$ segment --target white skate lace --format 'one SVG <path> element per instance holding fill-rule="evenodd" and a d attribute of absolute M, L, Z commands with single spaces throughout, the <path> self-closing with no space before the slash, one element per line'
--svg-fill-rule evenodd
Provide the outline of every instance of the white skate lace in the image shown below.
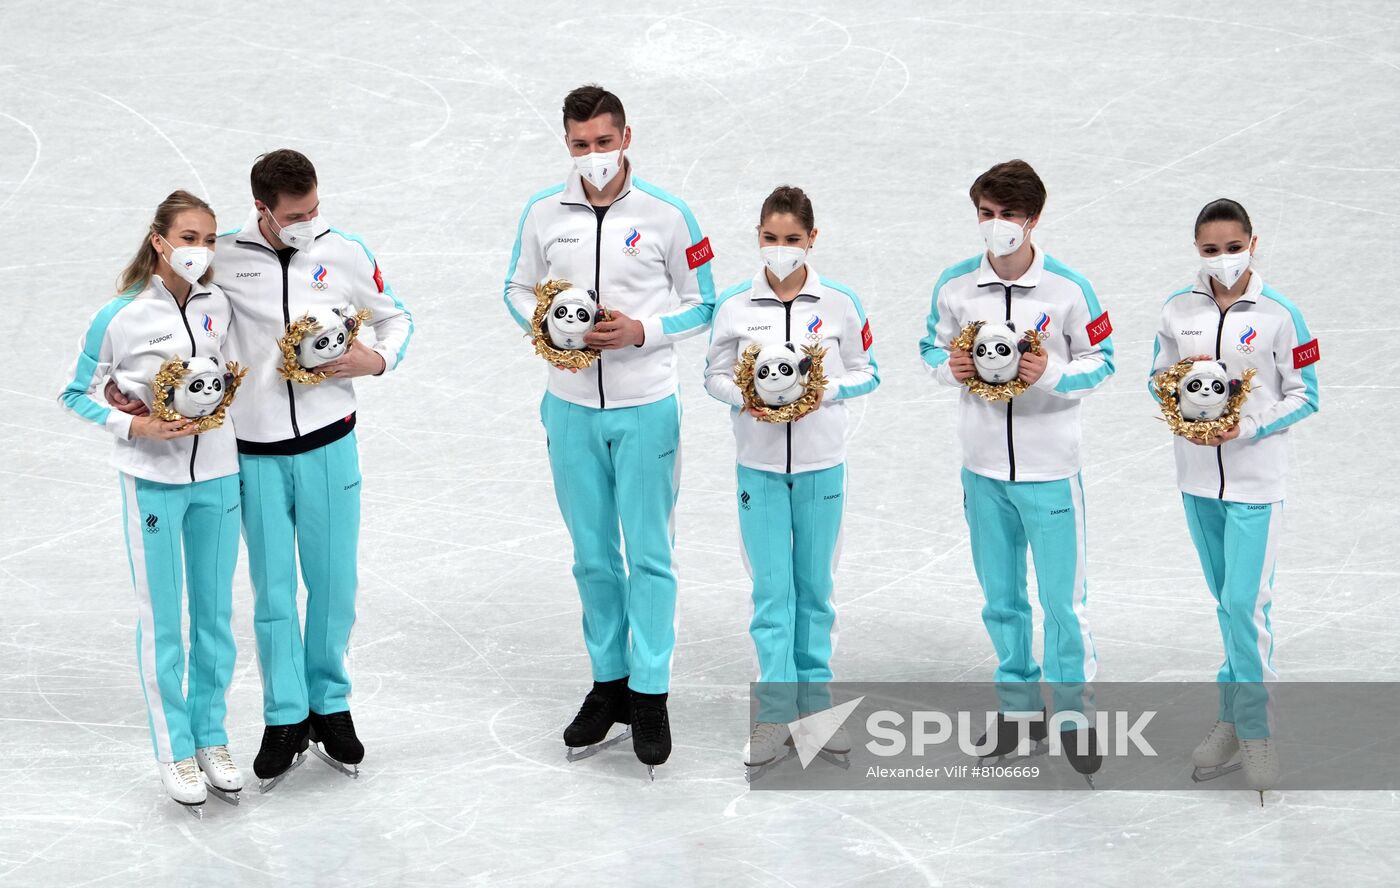
<path fill-rule="evenodd" d="M 766 748 L 778 739 L 783 726 L 775 723 L 760 723 L 755 724 L 750 737 L 751 748 L 755 749 Z"/>
<path fill-rule="evenodd" d="M 216 771 L 223 777 L 233 777 L 236 773 L 236 767 L 229 752 L 225 746 L 208 747 L 205 751 L 205 756 Z"/>
<path fill-rule="evenodd" d="M 179 780 L 183 783 L 193 783 L 199 781 L 199 770 L 194 759 L 192 758 L 178 761 L 172 764 Z"/>

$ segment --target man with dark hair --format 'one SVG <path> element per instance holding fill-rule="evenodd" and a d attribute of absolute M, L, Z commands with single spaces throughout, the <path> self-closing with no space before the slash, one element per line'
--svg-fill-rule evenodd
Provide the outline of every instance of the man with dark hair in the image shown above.
<path fill-rule="evenodd" d="M 1034 246 L 1031 236 L 1045 203 L 1045 186 L 1028 163 L 1014 159 L 991 168 L 977 178 L 969 192 L 986 246 L 983 253 L 944 270 L 937 282 L 920 353 L 937 380 L 960 388 L 959 434 L 962 444 L 964 507 L 975 571 L 986 599 L 982 617 L 1000 662 L 995 674 L 1002 705 L 990 758 L 1004 756 L 1016 747 L 1018 738 L 1006 723 L 1039 719 L 1043 710 L 1037 684 L 1042 673 L 1032 654 L 1032 612 L 1027 593 L 1026 548 L 1029 543 L 1044 617 L 1045 678 L 1055 685 L 1056 711 L 1085 716 L 1088 696 L 1084 686 L 1095 677 L 1097 655 L 1086 617 L 1085 521 L 1080 461 L 1079 400 L 1100 387 L 1114 373 L 1111 325 L 1088 280 Z M 966 386 L 972 379 L 1025 386 L 1023 393 L 993 401 L 979 396 Z M 968 324 L 982 322 L 974 353 L 950 346 Z M 1076 757 L 1074 744 L 1066 749 L 1076 769 L 1088 775 L 1098 768 L 1097 753 Z M 1044 722 L 1029 725 L 1032 738 L 1045 737 Z M 1042 354 L 1028 349 L 1030 332 L 1038 335 Z M 993 366 L 1015 360 L 1002 379 Z"/>
<path fill-rule="evenodd" d="M 265 791 L 275 786 L 312 742 L 313 752 L 351 777 L 365 754 L 348 711 L 351 683 L 345 660 L 355 613 L 361 475 L 355 434 L 356 400 L 352 378 L 381 375 L 401 363 L 413 330 L 413 318 L 383 278 L 374 256 L 359 238 L 328 226 L 320 211 L 316 172 L 310 161 L 299 152 L 281 148 L 256 160 L 249 178 L 255 207 L 243 227 L 219 236 L 214 280 L 227 293 L 233 312 L 228 354 L 250 370 L 230 410 L 238 439 L 244 532 L 254 593 L 254 626 L 263 685 L 265 732 L 253 767 Z M 343 354 L 310 370 L 292 366 L 278 343 L 304 317 L 317 320 L 305 337 L 348 338 Z M 298 563 L 307 591 L 304 634 L 297 608 Z M 372 345 L 359 337 L 372 332 Z M 357 314 L 370 312 L 362 326 Z"/>
<path fill-rule="evenodd" d="M 610 92 L 591 84 L 572 91 L 563 103 L 565 139 L 575 167 L 565 182 L 534 195 L 521 216 L 503 295 L 514 321 L 528 334 L 536 307 L 535 286 L 548 279 L 565 279 L 607 311 L 583 340 L 602 355 L 584 370 L 568 371 L 551 366 L 542 410 L 557 501 L 574 546 L 573 572 L 582 602 L 584 638 L 592 664 L 593 687 L 564 736 L 572 760 L 625 738 L 625 732 L 603 744 L 613 723 L 630 724 L 635 754 L 652 771 L 669 757 L 671 745 L 666 701 L 675 640 L 676 582 L 672 561 L 674 507 L 678 490 L 680 414 L 673 342 L 708 328 L 714 304 L 710 245 L 684 202 L 635 176 L 626 155 L 632 139 L 621 101 Z"/>

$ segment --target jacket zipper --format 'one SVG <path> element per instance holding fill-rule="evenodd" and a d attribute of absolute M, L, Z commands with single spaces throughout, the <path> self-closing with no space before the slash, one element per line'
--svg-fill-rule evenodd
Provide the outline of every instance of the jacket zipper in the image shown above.
<path fill-rule="evenodd" d="M 786 423 L 786 473 L 790 475 L 792 471 L 792 420 Z M 785 342 L 791 342 L 791 311 L 792 301 L 782 303 L 785 310 Z"/>
<path fill-rule="evenodd" d="M 1014 400 L 1008 400 L 1006 407 L 1006 430 L 1009 470 L 1009 481 L 1016 482 L 1016 469 L 1013 434 L 1013 410 Z M 1012 286 L 1003 284 L 1005 303 L 1005 319 L 1008 325 L 1012 322 L 1011 309 L 1011 296 Z"/>
<path fill-rule="evenodd" d="M 284 318 L 284 328 L 290 324 L 289 297 L 289 267 L 292 256 L 290 252 L 285 254 L 276 252 L 282 271 L 282 306 Z M 291 379 L 285 382 L 287 390 L 290 420 L 294 437 L 301 437 L 297 420 L 294 393 L 295 389 Z"/>
<path fill-rule="evenodd" d="M 1238 299 L 1227 308 L 1221 311 L 1218 304 L 1212 296 L 1211 303 L 1216 307 L 1219 314 L 1215 352 L 1216 361 L 1221 361 L 1221 349 L 1223 334 L 1223 328 L 1228 311 L 1240 303 Z M 1225 484 L 1225 475 L 1223 463 L 1223 444 L 1216 446 L 1217 464 L 1220 481 L 1218 499 L 1224 500 Z"/>
<path fill-rule="evenodd" d="M 197 356 L 197 346 L 185 310 L 193 292 L 187 299 L 184 307 L 176 301 L 177 308 L 179 311 L 190 342 L 192 359 Z M 197 434 L 191 437 L 191 450 L 189 462 L 189 473 L 191 483 L 195 482 L 195 464 L 198 448 L 199 438 Z"/>
<path fill-rule="evenodd" d="M 596 207 L 592 209 L 596 218 L 595 249 L 595 281 L 594 292 L 597 305 L 601 306 L 601 243 L 602 237 L 603 215 L 598 213 Z M 606 405 L 604 390 L 602 356 L 601 351 L 596 362 L 597 370 L 598 392 L 600 409 L 605 409 Z"/>

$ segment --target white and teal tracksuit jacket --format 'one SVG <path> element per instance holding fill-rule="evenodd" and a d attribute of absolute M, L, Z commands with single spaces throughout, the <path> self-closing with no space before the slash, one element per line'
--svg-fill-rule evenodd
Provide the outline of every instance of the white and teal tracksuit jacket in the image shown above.
<path fill-rule="evenodd" d="M 505 285 L 504 300 L 515 322 L 528 334 L 536 305 L 534 286 L 548 279 L 566 279 L 579 289 L 591 291 L 601 306 L 616 309 L 641 322 L 646 335 L 642 346 L 607 351 L 590 368 L 574 373 L 548 366 L 548 393 L 571 403 L 601 409 L 649 404 L 675 394 L 678 379 L 673 343 L 706 330 L 715 306 L 710 245 L 685 202 L 632 175 L 629 160 L 628 184 L 611 205 L 600 212 L 587 201 L 579 173 L 571 172 L 566 182 L 533 195 L 521 216 Z"/>
<path fill-rule="evenodd" d="M 1155 341 L 1151 377 L 1190 355 L 1209 355 L 1224 363 L 1232 378 L 1240 378 L 1248 368 L 1257 371 L 1241 411 L 1241 436 L 1217 448 L 1201 447 L 1177 437 L 1174 443 L 1179 489 L 1196 496 L 1251 503 L 1273 503 L 1284 499 L 1288 454 L 1288 428 L 1319 409 L 1315 362 L 1320 358 L 1317 345 L 1297 307 L 1265 283 L 1255 268 L 1242 296 L 1222 312 L 1214 300 L 1207 275 L 1202 271 L 1192 285 L 1173 292 L 1164 305 Z"/>
<path fill-rule="evenodd" d="M 1174 442 L 1177 476 L 1190 533 L 1212 594 L 1226 655 L 1216 679 L 1221 683 L 1220 719 L 1234 723 L 1240 737 L 1268 737 L 1272 729 L 1272 706 L 1266 683 L 1275 680 L 1271 615 L 1274 577 L 1281 538 L 1289 428 L 1319 409 L 1316 367 L 1321 351 L 1297 307 L 1264 282 L 1258 270 L 1253 268 L 1244 293 L 1223 312 L 1214 300 L 1208 276 L 1202 271 L 1192 285 L 1173 292 L 1164 305 L 1154 347 L 1152 376 L 1187 356 L 1208 355 L 1223 362 L 1233 379 L 1252 368 L 1257 371 L 1241 411 L 1240 436 L 1217 447 L 1198 446 L 1176 436 Z"/>
<path fill-rule="evenodd" d="M 359 238 L 333 228 L 318 237 L 306 251 L 274 249 L 261 233 L 255 211 L 241 229 L 220 235 L 214 277 L 228 295 L 235 319 L 231 351 L 251 372 L 233 407 L 242 478 L 245 538 L 254 593 L 254 625 L 263 682 L 265 724 L 280 725 L 300 722 L 309 710 L 324 714 L 347 710 L 351 682 L 345 659 L 355 615 L 361 479 L 354 428 L 356 403 L 354 381 L 334 378 L 312 386 L 283 380 L 277 371 L 284 359 L 277 344 L 288 324 L 313 308 L 346 304 L 373 312 L 361 336 L 385 360 L 386 373 L 401 364 L 415 327 L 412 316 L 386 281 L 372 253 Z M 297 606 L 298 566 L 307 588 L 306 623 L 303 630 Z"/>
<path fill-rule="evenodd" d="M 270 445 L 305 437 L 353 415 L 356 408 L 353 380 L 332 378 L 316 385 L 301 385 L 284 380 L 276 373 L 283 360 L 277 343 L 290 323 L 314 308 L 348 304 L 373 312 L 361 337 L 385 359 L 386 372 L 394 369 L 404 357 L 414 329 L 413 317 L 385 280 L 372 253 L 359 238 L 333 228 L 316 239 L 309 251 L 286 250 L 280 257 L 263 236 L 254 211 L 242 228 L 219 235 L 215 280 L 229 296 L 237 322 L 229 345 L 235 359 L 251 369 L 246 387 L 233 406 L 238 438 L 247 453 L 249 444 Z"/>
<path fill-rule="evenodd" d="M 549 376 L 542 408 L 556 495 L 574 546 L 574 575 L 583 604 L 584 635 L 596 681 L 629 677 L 629 687 L 644 694 L 667 691 L 675 640 L 676 582 L 672 564 L 673 516 L 680 471 L 680 415 L 674 342 L 707 329 L 714 308 L 710 245 L 683 201 L 632 175 L 629 165 L 627 184 L 607 209 L 590 206 L 576 171 L 564 183 L 534 195 L 521 215 L 506 277 L 503 299 L 518 328 L 528 333 L 536 302 L 534 287 L 547 279 L 562 279 L 593 293 L 599 304 L 641 321 L 646 334 L 643 345 L 607 351 L 589 368 L 573 374 L 542 363 Z"/>
<path fill-rule="evenodd" d="M 1038 682 L 1041 672 L 1032 655 L 1031 608 L 1027 597 L 1026 548 L 1029 543 L 1045 618 L 1045 678 L 1066 690 L 1056 695 L 1056 709 L 1082 709 L 1075 686 L 1094 677 L 1097 659 L 1085 612 L 1087 589 L 1079 411 L 1081 399 L 1099 388 L 1114 372 L 1111 322 L 1086 278 L 1036 248 L 1032 264 L 1017 281 L 1000 281 L 985 254 L 945 269 L 935 286 L 925 336 L 919 344 L 924 363 L 938 381 L 962 389 L 958 407 L 962 454 L 965 516 L 969 525 L 974 566 L 987 601 L 982 616 L 1000 660 L 995 679 L 1003 685 L 1002 704 L 1005 710 L 1040 709 L 1039 694 L 1024 683 Z M 948 365 L 948 344 L 972 321 L 1011 321 L 1017 331 L 1039 330 L 1049 363 L 1038 382 L 1012 401 L 993 403 L 976 396 L 955 380 Z"/>
<path fill-rule="evenodd" d="M 106 427 L 115 437 L 110 463 L 120 472 L 151 481 L 174 484 L 204 481 L 238 472 L 234 432 L 231 424 L 199 435 L 172 440 L 129 437 L 132 416 L 108 406 L 100 391 L 110 376 L 125 395 L 153 404 L 150 383 L 163 363 L 173 357 L 219 357 L 229 361 L 230 306 L 224 292 L 214 284 L 194 284 L 185 307 L 181 308 L 159 277 L 154 277 L 141 292 L 115 297 L 95 313 L 81 342 L 78 357 L 59 402 L 78 416 Z"/>
<path fill-rule="evenodd" d="M 114 298 L 95 314 L 80 342 L 77 361 L 58 400 L 76 415 L 110 430 L 115 436 L 112 463 L 119 471 L 129 563 L 138 606 L 137 659 L 156 759 L 167 763 L 191 757 L 196 748 L 228 743 L 224 728 L 225 694 L 234 669 L 235 647 L 231 627 L 232 578 L 236 562 L 239 520 L 238 465 L 232 424 L 193 436 L 167 441 L 130 437 L 131 416 L 109 407 L 99 393 L 110 377 L 124 393 L 152 404 L 151 382 L 161 365 L 173 357 L 228 357 L 227 342 L 232 314 L 223 291 L 213 284 L 194 285 L 183 309 L 157 276 L 143 290 Z M 185 687 L 185 645 L 182 626 L 183 594 L 187 577 L 190 626 L 188 692 Z"/>
<path fill-rule="evenodd" d="M 820 277 L 809 264 L 801 292 L 788 303 L 779 299 L 769 286 L 765 272 L 724 292 L 716 306 L 705 373 L 706 391 L 730 407 L 737 452 L 737 500 L 744 562 L 751 576 L 753 609 L 750 626 L 759 664 L 758 721 L 790 722 L 801 713 L 827 709 L 835 631 L 834 575 L 840 556 L 846 489 L 845 463 L 848 401 L 875 391 L 880 375 L 872 352 L 873 336 L 861 303 L 851 289 Z M 824 346 L 823 369 L 829 380 L 819 409 L 799 420 L 783 424 L 765 423 L 742 411 L 743 397 L 733 378 L 734 368 L 747 346 L 783 343 Z"/>
<path fill-rule="evenodd" d="M 1101 386 L 1114 372 L 1111 326 L 1088 280 L 1037 248 L 1030 268 L 1017 281 L 1001 282 L 985 256 L 972 258 L 946 269 L 936 284 L 925 337 L 919 343 L 924 363 L 938 381 L 964 390 L 959 400 L 959 431 L 965 468 L 975 473 L 1006 481 L 1047 481 L 1072 477 L 1080 471 L 1080 400 Z M 972 394 L 954 379 L 948 365 L 947 345 L 972 321 L 1011 321 L 1018 332 L 1039 329 L 1048 360 L 1044 375 L 1027 392 L 1012 401 L 992 403 Z"/>

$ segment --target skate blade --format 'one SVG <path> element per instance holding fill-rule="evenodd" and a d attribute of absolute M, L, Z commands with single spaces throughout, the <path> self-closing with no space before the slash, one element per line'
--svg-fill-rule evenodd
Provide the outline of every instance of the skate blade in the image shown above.
<path fill-rule="evenodd" d="M 785 753 L 761 764 L 753 765 L 746 764 L 745 782 L 751 784 L 786 761 L 798 754 L 790 745 Z"/>
<path fill-rule="evenodd" d="M 848 770 L 851 764 L 849 756 L 849 751 L 843 753 L 822 749 L 816 756 L 844 770 Z"/>
<path fill-rule="evenodd" d="M 655 783 L 655 770 L 656 766 L 648 765 L 647 768 L 649 782 Z M 1261 794 L 1261 806 L 1262 804 L 1262 792 Z"/>
<path fill-rule="evenodd" d="M 1017 750 L 1001 755 L 979 757 L 979 763 L 983 765 L 997 765 L 1003 762 L 1046 755 L 1049 749 L 1048 741 L 1033 741 L 1030 751 L 1022 756 Z"/>
<path fill-rule="evenodd" d="M 206 787 L 210 795 L 229 805 L 236 807 L 240 805 L 241 799 L 241 790 L 224 790 L 211 784 L 206 783 Z"/>
<path fill-rule="evenodd" d="M 202 821 L 203 817 L 203 803 L 191 803 L 177 802 L 180 806 L 190 814 L 196 821 Z"/>
<path fill-rule="evenodd" d="M 352 779 L 358 779 L 358 765 L 343 763 L 335 759 L 325 752 L 318 743 L 311 743 L 308 750 L 322 761 L 340 773 Z"/>
<path fill-rule="evenodd" d="M 259 793 L 264 794 L 269 793 L 279 785 L 291 772 L 299 767 L 305 761 L 306 757 L 305 751 L 297 754 L 289 767 L 280 774 L 274 777 L 260 780 L 259 785 Z"/>
<path fill-rule="evenodd" d="M 1197 767 L 1193 769 L 1192 780 L 1197 783 L 1206 782 L 1242 769 L 1242 762 L 1236 762 L 1231 764 L 1204 768 Z"/>
<path fill-rule="evenodd" d="M 566 747 L 566 760 L 571 763 L 590 757 L 605 749 L 609 748 L 623 741 L 631 738 L 632 734 L 630 726 L 622 732 L 597 744 L 581 747 Z"/>

